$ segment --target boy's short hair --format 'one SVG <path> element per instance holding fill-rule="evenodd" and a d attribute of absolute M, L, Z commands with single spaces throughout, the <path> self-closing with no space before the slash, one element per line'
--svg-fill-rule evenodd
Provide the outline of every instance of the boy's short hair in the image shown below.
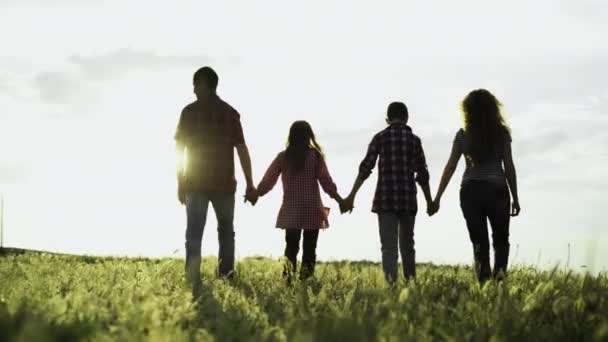
<path fill-rule="evenodd" d="M 408 110 L 406 105 L 402 102 L 393 102 L 391 103 L 390 103 L 387 109 L 387 118 L 390 120 L 398 120 L 407 121 L 408 119 Z"/>
<path fill-rule="evenodd" d="M 204 82 L 212 89 L 216 89 L 219 81 L 219 78 L 216 72 L 209 66 L 205 66 L 197 70 L 194 74 L 193 79 L 193 84 L 197 84 L 200 82 Z"/>

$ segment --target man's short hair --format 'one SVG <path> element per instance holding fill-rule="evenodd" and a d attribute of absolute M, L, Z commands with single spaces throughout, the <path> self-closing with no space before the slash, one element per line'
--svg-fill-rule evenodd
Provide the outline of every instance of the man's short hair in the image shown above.
<path fill-rule="evenodd" d="M 408 111 L 407 107 L 404 103 L 400 102 L 393 102 L 389 104 L 387 111 L 387 118 L 390 120 L 400 120 L 407 121 L 408 119 Z"/>
<path fill-rule="evenodd" d="M 197 84 L 200 82 L 204 82 L 208 85 L 210 89 L 216 89 L 218 84 L 219 79 L 217 73 L 210 67 L 206 66 L 197 70 L 194 74 L 193 79 L 193 84 Z"/>

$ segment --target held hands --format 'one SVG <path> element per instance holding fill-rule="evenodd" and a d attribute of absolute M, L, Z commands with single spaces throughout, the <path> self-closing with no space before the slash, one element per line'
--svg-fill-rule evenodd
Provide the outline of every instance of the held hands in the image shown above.
<path fill-rule="evenodd" d="M 339 202 L 340 208 L 340 212 L 343 214 L 347 212 L 352 213 L 352 211 L 354 207 L 354 196 L 351 194 L 345 198 L 340 201 Z"/>
<path fill-rule="evenodd" d="M 427 214 L 430 216 L 432 216 L 438 212 L 440 207 L 440 201 L 437 197 L 435 200 L 431 201 L 427 201 Z"/>
<path fill-rule="evenodd" d="M 259 198 L 259 196 L 255 187 L 251 185 L 248 185 L 246 190 L 246 194 L 244 196 L 244 202 L 245 204 L 248 200 L 254 207 L 257 202 Z"/>

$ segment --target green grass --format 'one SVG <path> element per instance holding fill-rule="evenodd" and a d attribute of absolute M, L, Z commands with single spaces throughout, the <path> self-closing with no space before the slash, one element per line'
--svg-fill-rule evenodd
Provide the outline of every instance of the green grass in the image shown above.
<path fill-rule="evenodd" d="M 314 279 L 287 287 L 281 277 L 282 264 L 274 259 L 254 258 L 241 260 L 237 266 L 238 276 L 231 282 L 215 279 L 215 258 L 204 258 L 204 296 L 200 306 L 193 305 L 182 274 L 183 260 L 155 259 L 99 258 L 26 253 L 0 256 L 0 341 L 67 341 L 71 340 L 130 341 L 144 340 L 163 341 L 201 340 L 206 341 L 399 341 L 407 340 L 498 341 L 516 340 L 579 341 L 587 340 L 608 341 L 608 279 L 606 274 L 591 276 L 556 270 L 545 272 L 532 268 L 514 268 L 507 281 L 498 284 L 491 282 L 480 289 L 468 267 L 419 265 L 416 284 L 401 284 L 395 289 L 386 288 L 379 264 L 363 262 L 335 262 L 320 264 Z"/>

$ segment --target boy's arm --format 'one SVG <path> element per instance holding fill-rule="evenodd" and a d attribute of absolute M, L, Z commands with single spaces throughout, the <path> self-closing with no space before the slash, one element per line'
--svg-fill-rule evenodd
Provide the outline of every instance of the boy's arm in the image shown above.
<path fill-rule="evenodd" d="M 352 212 L 352 211 L 354 207 L 354 200 L 357 193 L 364 182 L 365 182 L 366 178 L 362 178 L 360 174 L 355 180 L 353 187 L 350 193 L 347 197 L 343 199 L 343 204 L 341 210 L 342 213 L 347 212 Z"/>
<path fill-rule="evenodd" d="M 417 141 L 417 147 L 416 151 L 415 160 L 416 181 L 422 189 L 428 206 L 433 202 L 432 197 L 430 189 L 429 181 L 430 177 L 423 148 L 421 142 L 418 138 Z"/>
<path fill-rule="evenodd" d="M 421 188 L 423 191 L 427 205 L 427 212 L 430 207 L 433 201 L 432 197 L 429 183 L 428 182 L 425 184 L 419 184 Z"/>
<path fill-rule="evenodd" d="M 370 176 L 378 158 L 379 150 L 378 142 L 376 137 L 374 137 L 368 147 L 368 150 L 366 155 L 359 167 L 359 173 L 354 183 L 351 191 L 349 195 L 344 199 L 343 204 L 341 210 L 343 213 L 349 211 L 351 212 L 354 207 L 354 201 L 357 193 L 367 178 Z"/>

